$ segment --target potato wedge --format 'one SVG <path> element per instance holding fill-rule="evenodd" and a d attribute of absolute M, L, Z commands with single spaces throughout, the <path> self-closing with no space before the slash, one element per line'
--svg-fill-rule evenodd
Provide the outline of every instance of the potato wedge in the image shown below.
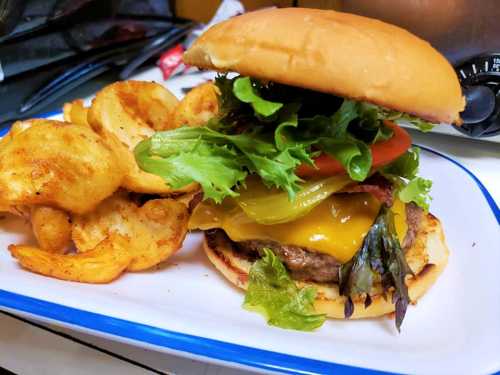
<path fill-rule="evenodd" d="M 109 283 L 118 277 L 129 265 L 132 259 L 131 255 L 126 249 L 126 244 L 121 236 L 115 236 L 107 238 L 98 244 L 95 249 L 87 252 L 73 255 L 64 255 L 46 251 L 35 247 L 22 245 L 10 245 L 8 248 L 12 256 L 17 259 L 22 267 L 32 272 L 59 279 L 87 283 Z"/>
<path fill-rule="evenodd" d="M 44 205 L 56 207 L 75 213 L 83 213 L 91 211 L 101 201 L 112 194 L 120 185 L 126 172 L 119 158 L 101 138 L 88 127 L 50 120 L 25 121 L 31 126 L 19 132 L 7 136 L 11 139 L 0 147 L 0 206 Z"/>
<path fill-rule="evenodd" d="M 41 249 L 44 250 L 56 253 L 64 254 L 71 242 L 71 220 L 69 214 L 62 210 L 46 206 L 32 206 L 30 215 L 33 232 Z"/>
<path fill-rule="evenodd" d="M 118 234 L 127 240 L 126 250 L 134 257 L 127 270 L 132 271 L 140 271 L 148 269 L 165 260 L 180 248 L 187 232 L 187 226 L 189 215 L 186 205 L 171 199 L 151 199 L 141 206 L 130 200 L 125 192 L 120 192 L 106 200 L 94 211 L 85 215 L 77 215 L 73 217 L 73 224 L 72 237 L 78 251 L 84 252 L 94 248 L 96 244 L 108 237 Z"/>
<path fill-rule="evenodd" d="M 16 121 L 11 127 L 8 133 L 0 139 L 0 150 L 5 147 L 13 140 L 16 135 L 29 128 L 38 120 L 27 120 L 25 121 Z M 4 213 L 6 212 L 29 219 L 30 215 L 30 209 L 28 206 L 14 205 L 4 199 L 7 198 L 0 195 L 0 213 Z"/>
<path fill-rule="evenodd" d="M 40 122 L 44 120 L 40 120 L 34 119 L 36 120 L 31 120 L 17 121 L 13 124 L 9 130 L 9 131 L 4 137 L 0 138 L 0 150 L 13 140 L 15 136 L 27 129 L 33 126 L 33 124 L 39 123 Z"/>
<path fill-rule="evenodd" d="M 0 202 L 0 213 L 9 213 L 13 215 L 21 217 L 27 220 L 31 219 L 30 218 L 30 208 L 29 206 L 17 205 L 9 205 L 8 203 L 4 204 Z"/>
<path fill-rule="evenodd" d="M 98 93 L 92 103 L 88 116 L 88 120 L 93 129 L 119 154 L 122 162 L 127 168 L 128 172 L 123 182 L 122 186 L 130 191 L 142 193 L 159 194 L 168 194 L 174 192 L 190 191 L 198 185 L 194 184 L 179 190 L 172 190 L 161 177 L 144 172 L 137 166 L 133 152 L 136 145 L 144 139 L 149 137 L 158 131 L 172 128 L 171 115 L 178 102 L 174 95 L 162 86 L 153 82 L 124 81 L 115 83 L 106 87 Z"/>
<path fill-rule="evenodd" d="M 86 126 L 90 126 L 87 119 L 89 108 L 84 106 L 84 103 L 82 99 L 78 99 L 71 102 L 64 104 L 63 109 L 63 113 L 64 121 L 79 125 Z"/>
<path fill-rule="evenodd" d="M 220 95 L 219 88 L 211 82 L 207 82 L 196 87 L 187 93 L 176 108 L 174 113 L 172 122 L 174 127 L 187 126 L 195 127 L 205 125 L 209 120 L 217 115 L 218 111 L 218 96 Z"/>

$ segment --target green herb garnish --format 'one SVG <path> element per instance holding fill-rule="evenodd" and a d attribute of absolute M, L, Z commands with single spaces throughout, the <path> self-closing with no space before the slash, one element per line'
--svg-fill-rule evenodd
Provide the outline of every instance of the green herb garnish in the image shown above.
<path fill-rule="evenodd" d="M 392 301 L 395 305 L 396 314 L 395 323 L 398 330 L 400 330 L 407 308 L 409 301 L 408 291 L 405 282 L 406 276 L 413 274 L 407 263 L 396 232 L 392 210 L 383 205 L 373 225 L 365 237 L 362 247 L 350 261 L 342 265 L 340 270 L 339 287 L 340 294 L 347 297 L 344 313 L 347 319 L 354 311 L 353 297 L 364 297 L 365 308 L 371 304 L 370 293 L 374 285 L 375 280 L 381 280 L 385 293 L 390 291 L 392 295 Z"/>

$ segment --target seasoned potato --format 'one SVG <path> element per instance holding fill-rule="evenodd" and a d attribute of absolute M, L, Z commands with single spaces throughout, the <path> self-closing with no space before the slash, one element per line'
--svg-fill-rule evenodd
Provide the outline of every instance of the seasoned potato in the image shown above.
<path fill-rule="evenodd" d="M 85 107 L 82 99 L 78 99 L 71 102 L 64 104 L 63 109 L 64 120 L 71 123 L 84 126 L 90 126 L 87 119 L 89 108 Z"/>
<path fill-rule="evenodd" d="M 40 120 L 29 120 L 25 121 L 18 121 L 14 123 L 11 127 L 9 131 L 4 137 L 0 138 L 0 150 L 12 141 L 15 136 L 25 130 L 32 126 L 33 123 Z M 30 212 L 30 208 L 26 206 L 16 206 L 7 201 L 5 201 L 5 197 L 0 195 L 0 213 L 7 212 L 17 216 L 26 217 L 24 218 L 29 219 Z"/>
<path fill-rule="evenodd" d="M 218 111 L 218 97 L 220 93 L 217 87 L 211 81 L 200 85 L 189 91 L 185 97 L 181 101 L 175 110 L 173 117 L 173 126 L 178 127 L 187 125 L 195 127 L 205 125 L 209 120 L 217 115 Z"/>
<path fill-rule="evenodd" d="M 125 170 L 116 154 L 100 137 L 87 127 L 50 120 L 36 120 L 27 123 L 32 125 L 13 135 L 9 132 L 8 139 L 0 148 L 0 206 L 45 205 L 57 207 L 73 213 L 84 213 L 92 210 L 97 204 L 110 195 L 120 186 L 125 174 Z"/>
<path fill-rule="evenodd" d="M 29 220 L 30 216 L 30 208 L 29 206 L 17 205 L 9 205 L 8 203 L 4 203 L 0 202 L 0 213 L 9 213 L 13 215 L 22 217 L 26 219 L 27 220 Z"/>
<path fill-rule="evenodd" d="M 64 253 L 70 244 L 71 240 L 71 220 L 69 214 L 62 210 L 46 206 L 33 206 L 31 209 L 31 214 L 30 216 L 33 232 L 41 249 L 58 253 Z"/>
<path fill-rule="evenodd" d="M 149 82 L 129 81 L 115 83 L 106 87 L 98 93 L 92 103 L 88 116 L 88 120 L 93 129 L 119 154 L 122 162 L 126 166 L 128 171 L 122 185 L 127 190 L 141 193 L 162 194 L 172 193 L 173 191 L 161 177 L 140 170 L 136 163 L 133 151 L 136 145 L 141 141 L 151 136 L 157 131 L 169 129 L 173 127 L 170 119 L 178 100 L 167 90 L 161 85 Z M 178 191 L 189 191 L 197 186 L 192 184 Z"/>
<path fill-rule="evenodd" d="M 40 120 L 34 119 L 36 120 L 31 120 L 17 121 L 13 124 L 9 130 L 9 131 L 4 137 L 0 138 L 0 150 L 13 140 L 16 135 L 29 128 L 34 124 L 37 123 L 44 121 L 45 120 Z"/>
<path fill-rule="evenodd" d="M 65 255 L 43 250 L 35 247 L 22 245 L 10 245 L 8 248 L 12 256 L 17 259 L 22 267 L 32 272 L 64 280 L 88 283 L 107 283 L 112 281 L 118 277 L 130 264 L 132 257 L 126 248 L 127 244 L 119 235 L 115 235 L 104 240 L 98 244 L 95 249 L 87 252 L 71 255 Z"/>
<path fill-rule="evenodd" d="M 77 215 L 73 217 L 73 226 L 72 237 L 78 250 L 84 252 L 94 248 L 98 243 L 111 236 L 118 234 L 125 238 L 127 251 L 132 255 L 133 259 L 127 269 L 131 271 L 139 271 L 148 269 L 167 259 L 171 255 L 180 248 L 187 232 L 188 212 L 187 207 L 182 203 L 169 199 L 158 199 L 150 200 L 140 207 L 129 199 L 126 193 L 120 192 L 106 200 L 94 211 L 85 215 Z"/>

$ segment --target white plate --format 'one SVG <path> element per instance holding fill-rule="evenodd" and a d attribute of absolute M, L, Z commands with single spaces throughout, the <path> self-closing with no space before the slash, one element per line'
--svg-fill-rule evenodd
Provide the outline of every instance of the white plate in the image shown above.
<path fill-rule="evenodd" d="M 432 212 L 442 220 L 451 254 L 449 264 L 437 283 L 414 308 L 410 306 L 400 335 L 396 331 L 392 320 L 386 318 L 361 321 L 329 321 L 315 333 L 303 333 L 268 327 L 261 316 L 241 309 L 243 294 L 230 285 L 212 268 L 200 248 L 201 238 L 199 234 L 189 235 L 182 250 L 158 271 L 124 275 L 112 284 L 99 286 L 59 281 L 23 271 L 5 250 L 0 252 L 0 306 L 6 310 L 136 345 L 190 357 L 203 357 L 207 360 L 289 373 L 348 373 L 364 371 L 371 373 L 376 370 L 397 372 L 453 374 L 491 373 L 500 370 L 500 252 L 500 212 L 492 197 L 472 173 L 450 158 L 431 149 L 423 149 L 421 156 L 421 175 L 434 180 Z M 33 241 L 29 228 L 23 221 L 9 216 L 0 221 L 0 249 L 6 249 L 8 244 Z"/>

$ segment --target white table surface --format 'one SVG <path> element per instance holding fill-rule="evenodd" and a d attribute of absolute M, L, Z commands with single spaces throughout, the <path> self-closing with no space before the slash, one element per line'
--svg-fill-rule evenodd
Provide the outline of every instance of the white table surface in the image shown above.
<path fill-rule="evenodd" d="M 202 375 L 242 375 L 252 373 L 186 359 L 135 347 L 54 326 L 32 322 L 0 312 L 0 366 L 17 374 L 57 375 L 62 374 L 135 374 L 167 373 Z M 477 176 L 490 192 L 496 202 L 500 204 L 500 144 L 473 140 L 438 134 L 423 134 L 411 132 L 415 143 L 433 148 L 447 154 L 467 168 Z"/>

